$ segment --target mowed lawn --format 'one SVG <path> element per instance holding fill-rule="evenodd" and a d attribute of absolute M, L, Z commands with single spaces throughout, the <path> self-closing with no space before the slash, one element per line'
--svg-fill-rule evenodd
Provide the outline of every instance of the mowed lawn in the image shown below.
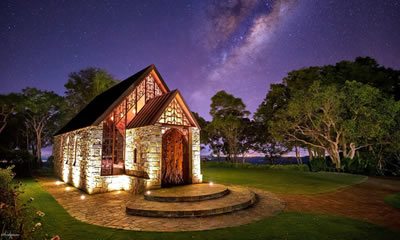
<path fill-rule="evenodd" d="M 324 239 L 396 239 L 399 233 L 368 223 L 347 218 L 320 214 L 310 214 L 298 212 L 287 212 L 256 222 L 238 227 L 207 231 L 191 232 L 162 233 L 129 231 L 113 229 L 92 225 L 78 221 L 72 217 L 58 204 L 54 198 L 41 187 L 39 183 L 32 179 L 28 179 L 24 181 L 24 198 L 34 197 L 33 205 L 47 214 L 43 218 L 44 231 L 51 235 L 57 234 L 63 239 L 154 239 L 232 239 Z M 297 193 L 312 193 L 331 190 L 361 181 L 363 178 L 359 176 L 335 175 L 336 178 L 345 178 L 341 180 L 335 179 L 331 173 L 310 174 L 281 170 L 206 168 L 204 170 L 205 176 L 215 181 L 234 184 L 242 184 L 278 192 L 288 192 L 296 186 L 303 190 Z M 315 187 L 307 187 L 309 183 Z M 333 184 L 328 180 L 333 178 Z M 316 186 L 319 190 L 313 191 Z M 291 186 L 294 182 L 295 186 Z"/>
<path fill-rule="evenodd" d="M 242 185 L 253 187 L 277 193 L 300 194 L 312 194 L 328 192 L 336 190 L 340 188 L 359 183 L 364 182 L 367 178 L 366 176 L 331 172 L 310 172 L 291 170 L 252 168 L 230 168 L 215 166 L 207 166 L 203 167 L 203 172 L 205 180 L 220 183 Z"/>
<path fill-rule="evenodd" d="M 389 195 L 384 199 L 386 203 L 396 208 L 399 208 L 400 210 L 400 192 L 398 193 Z"/>

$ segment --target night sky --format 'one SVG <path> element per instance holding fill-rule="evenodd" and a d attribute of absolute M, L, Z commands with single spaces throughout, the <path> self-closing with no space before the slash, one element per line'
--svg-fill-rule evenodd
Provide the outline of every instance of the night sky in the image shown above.
<path fill-rule="evenodd" d="M 0 69 L 1 93 L 16 92 L 27 86 L 51 90 L 63 95 L 68 73 L 92 66 L 104 68 L 121 81 L 150 64 L 155 64 L 171 89 L 179 88 L 192 109 L 208 118 L 210 97 L 222 89 L 242 98 L 252 113 L 265 96 L 270 84 L 280 82 L 287 72 L 305 66 L 331 64 L 343 59 L 352 60 L 358 56 L 371 56 L 387 67 L 400 69 L 400 0 L 356 0 L 242 1 L 124 1 L 120 0 L 108 1 L 13 1 L 1 0 L 0 5 Z"/>

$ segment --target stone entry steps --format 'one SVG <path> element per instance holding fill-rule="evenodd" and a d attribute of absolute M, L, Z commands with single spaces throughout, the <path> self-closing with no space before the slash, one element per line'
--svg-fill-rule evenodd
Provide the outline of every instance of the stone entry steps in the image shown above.
<path fill-rule="evenodd" d="M 197 184 L 195 185 L 189 185 L 181 186 L 170 188 L 165 188 L 159 189 L 155 191 L 147 191 L 144 195 L 144 199 L 149 201 L 168 202 L 194 202 L 207 200 L 219 198 L 229 194 L 229 190 L 226 186 L 219 184 Z"/>
<path fill-rule="evenodd" d="M 187 217 L 200 217 L 218 215 L 241 210 L 250 207 L 257 201 L 257 197 L 255 193 L 247 189 L 239 187 L 229 187 L 229 189 L 222 185 L 217 186 L 213 189 L 207 184 L 197 184 L 186 186 L 193 189 L 184 188 L 176 190 L 172 188 L 168 190 L 168 189 L 153 190 L 151 192 L 139 197 L 137 196 L 132 198 L 127 202 L 126 209 L 126 213 L 131 215 L 151 217 L 178 218 Z M 153 195 L 156 197 L 154 198 L 146 199 Z M 213 199 L 206 199 L 212 195 Z M 196 189 L 200 189 L 199 190 L 196 195 Z M 199 199 L 196 201 L 193 199 Z"/>

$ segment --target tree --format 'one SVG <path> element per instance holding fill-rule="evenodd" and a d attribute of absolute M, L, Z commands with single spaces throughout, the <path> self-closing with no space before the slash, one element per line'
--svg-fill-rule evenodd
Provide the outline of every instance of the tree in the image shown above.
<path fill-rule="evenodd" d="M 276 115 L 277 111 L 287 108 L 287 104 L 289 99 L 289 93 L 288 89 L 285 85 L 281 84 L 271 84 L 270 89 L 265 98 L 258 108 L 254 115 L 252 142 L 253 148 L 258 151 L 263 152 L 267 158 L 268 158 L 273 162 L 284 153 L 288 151 L 288 146 L 284 146 L 290 144 L 283 139 L 278 142 L 272 135 L 269 129 L 273 119 Z"/>
<path fill-rule="evenodd" d="M 287 109 L 279 110 L 272 122 L 270 130 L 276 139 L 281 139 L 284 137 L 290 142 L 300 142 L 308 146 L 327 152 L 338 170 L 341 168 L 341 151 L 348 157 L 353 158 L 356 150 L 373 144 L 384 135 L 386 129 L 390 128 L 394 123 L 394 118 L 398 110 L 394 100 L 388 99 L 377 89 L 365 84 L 347 81 L 344 85 L 343 89 L 339 90 L 335 85 L 322 85 L 320 81 L 316 81 L 311 84 L 310 89 L 295 91 L 289 101 Z M 345 151 L 348 147 L 350 150 L 350 155 Z"/>
<path fill-rule="evenodd" d="M 218 91 L 211 99 L 211 103 L 210 108 L 211 106 L 210 115 L 214 118 L 222 118 L 230 116 L 241 117 L 249 116 L 250 112 L 246 110 L 246 106 L 240 98 L 236 98 L 236 97 L 224 91 Z"/>
<path fill-rule="evenodd" d="M 340 105 L 343 95 L 338 93 L 335 87 L 322 87 L 319 81 L 313 83 L 309 89 L 305 91 L 300 91 L 295 93 L 290 100 L 287 109 L 279 111 L 276 117 L 271 124 L 270 130 L 276 139 L 282 139 L 283 136 L 290 142 L 300 142 L 308 146 L 321 149 L 328 152 L 337 168 L 340 168 L 339 143 L 343 130 L 340 126 Z"/>
<path fill-rule="evenodd" d="M 200 133 L 200 142 L 203 146 L 201 147 L 204 148 L 204 145 L 208 144 L 209 135 L 207 131 L 207 125 L 210 123 L 207 121 L 196 112 L 192 112 L 192 113 L 200 127 L 201 128 Z"/>
<path fill-rule="evenodd" d="M 9 94 L 5 95 L 0 95 L 0 103 L 1 107 L 0 114 L 0 133 L 3 131 L 6 126 L 11 115 L 14 113 L 15 109 L 15 103 L 17 100 L 19 95 L 12 93 Z"/>
<path fill-rule="evenodd" d="M 65 106 L 64 107 L 65 102 L 63 98 L 55 93 L 50 91 L 45 91 L 34 88 L 24 88 L 22 92 L 20 100 L 18 104 L 18 110 L 24 117 L 25 123 L 27 130 L 33 133 L 34 137 L 34 146 L 33 151 L 36 157 L 36 160 L 39 166 L 41 165 L 41 149 L 51 143 L 52 137 L 56 129 L 60 127 L 63 121 L 64 112 Z"/>
<path fill-rule="evenodd" d="M 222 138 L 222 134 L 219 128 L 214 124 L 211 124 L 211 123 L 206 126 L 207 138 L 206 140 L 211 149 L 213 154 L 216 155 L 218 160 L 220 160 L 221 155 L 224 153 L 224 143 Z"/>
<path fill-rule="evenodd" d="M 212 142 L 211 147 L 213 146 L 213 142 L 219 142 L 221 141 L 225 144 L 223 149 L 227 155 L 228 159 L 235 162 L 237 161 L 237 156 L 240 152 L 240 140 L 243 139 L 244 133 L 244 127 L 243 127 L 249 113 L 246 109 L 246 107 L 242 100 L 233 96 L 234 95 L 229 94 L 224 91 L 218 91 L 212 98 L 211 108 L 210 113 L 213 118 L 209 126 L 209 132 L 214 133 L 211 137 L 214 141 Z"/>
<path fill-rule="evenodd" d="M 343 156 L 353 159 L 357 150 L 379 143 L 383 143 L 383 138 L 389 129 L 391 129 L 395 124 L 395 117 L 398 111 L 398 104 L 390 97 L 384 96 L 379 89 L 354 81 L 347 81 L 342 89 L 344 94 L 343 111 L 344 116 L 340 116 L 344 119 L 343 125 L 345 130 L 341 138 Z"/>
<path fill-rule="evenodd" d="M 364 84 L 368 84 L 380 90 L 383 94 L 394 97 L 396 100 L 400 100 L 400 86 L 399 82 L 400 76 L 400 71 L 382 66 L 374 59 L 370 57 L 358 57 L 353 61 L 340 61 L 334 65 L 318 66 L 309 67 L 289 72 L 287 76 L 283 79 L 283 83 L 290 89 L 290 92 L 309 88 L 314 81 L 321 81 L 321 84 L 326 85 L 335 85 L 338 87 L 343 87 L 346 81 L 356 81 Z"/>
<path fill-rule="evenodd" d="M 78 72 L 72 72 L 69 76 L 68 82 L 64 85 L 66 89 L 66 99 L 68 104 L 71 117 L 77 113 L 92 100 L 97 96 L 117 83 L 119 81 L 115 80 L 106 70 L 90 67 L 89 68 L 83 69 Z"/>

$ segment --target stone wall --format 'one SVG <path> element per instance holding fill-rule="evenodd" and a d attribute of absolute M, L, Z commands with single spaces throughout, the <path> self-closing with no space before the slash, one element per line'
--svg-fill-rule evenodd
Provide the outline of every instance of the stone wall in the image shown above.
<path fill-rule="evenodd" d="M 191 129 L 190 127 L 191 137 L 191 145 L 192 165 L 192 183 L 201 183 L 202 181 L 201 167 L 200 148 L 200 131 L 201 130 L 196 127 L 192 127 Z"/>
<path fill-rule="evenodd" d="M 142 192 L 146 189 L 161 188 L 161 168 L 162 146 L 162 136 L 170 127 L 158 125 L 144 127 L 126 130 L 125 167 L 126 171 L 133 170 L 147 173 L 149 178 L 147 179 L 124 175 L 106 176 L 101 176 L 102 127 L 101 123 L 98 127 L 94 126 L 81 129 L 61 135 L 55 136 L 53 148 L 55 174 L 65 182 L 85 191 L 89 194 L 117 190 L 125 190 L 134 191 L 138 193 Z M 188 136 L 191 160 L 191 169 L 192 183 L 202 183 L 202 178 L 200 160 L 200 132 L 198 128 L 192 127 L 188 129 Z M 136 148 L 136 164 L 134 154 Z"/>
<path fill-rule="evenodd" d="M 146 189 L 161 188 L 161 168 L 160 168 L 162 144 L 162 127 L 158 125 L 148 126 L 132 129 L 127 129 L 126 134 L 125 170 L 132 170 L 144 172 L 148 174 L 149 178 L 140 182 L 145 186 L 137 186 L 138 189 Z M 135 157 L 134 154 L 136 148 L 136 164 L 134 161 Z"/>
<path fill-rule="evenodd" d="M 108 176 L 101 176 L 101 162 L 102 140 L 102 127 L 101 123 L 99 127 L 89 127 L 56 136 L 54 139 L 53 152 L 54 158 L 54 169 L 55 173 L 61 180 L 90 194 L 95 193 L 117 190 L 132 190 L 134 183 L 134 177 L 124 175 Z"/>

